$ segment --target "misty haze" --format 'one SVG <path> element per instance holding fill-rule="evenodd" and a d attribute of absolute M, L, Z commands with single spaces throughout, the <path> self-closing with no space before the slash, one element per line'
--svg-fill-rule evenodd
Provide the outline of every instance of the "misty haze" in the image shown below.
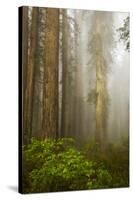
<path fill-rule="evenodd" d="M 22 68 L 23 90 L 23 127 L 22 134 L 23 158 L 22 162 L 23 166 L 23 180 L 21 192 L 25 193 L 63 191 L 92 189 L 125 187 L 129 187 L 129 58 L 130 54 L 129 31 L 129 13 L 119 12 L 93 11 L 70 9 L 46 8 L 23 7 L 21 11 L 22 17 Z"/>

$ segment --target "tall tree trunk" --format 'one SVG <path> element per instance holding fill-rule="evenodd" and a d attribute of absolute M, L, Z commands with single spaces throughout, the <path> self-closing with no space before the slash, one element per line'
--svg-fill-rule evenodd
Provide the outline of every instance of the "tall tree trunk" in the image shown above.
<path fill-rule="evenodd" d="M 26 119 L 27 121 L 26 116 L 26 93 L 27 77 L 27 73 L 28 57 L 28 7 L 23 7 L 22 10 L 22 74 L 23 78 L 22 80 L 23 84 L 22 82 L 23 90 L 23 142 L 25 145 L 27 136 L 26 123 Z"/>
<path fill-rule="evenodd" d="M 25 127 L 26 125 L 25 132 L 26 130 L 25 134 L 27 135 L 27 139 L 26 143 L 29 143 L 32 135 L 32 118 L 33 100 L 33 95 L 34 83 L 33 85 L 34 73 L 35 62 L 36 56 L 35 57 L 36 52 L 37 36 L 37 24 L 38 12 L 38 8 L 33 8 L 32 13 L 31 31 L 30 39 L 30 43 L 28 59 L 27 72 L 27 78 L 25 94 L 25 111 L 24 111 L 26 116 L 25 117 Z"/>
<path fill-rule="evenodd" d="M 67 15 L 67 11 L 65 10 L 63 10 L 62 15 L 63 13 L 62 24 L 62 109 L 61 126 L 61 135 L 63 136 L 67 136 L 68 134 L 68 34 Z"/>
<path fill-rule="evenodd" d="M 96 142 L 100 145 L 101 149 L 101 150 L 106 148 L 107 140 L 108 140 L 107 135 L 108 117 L 109 113 L 108 109 L 109 103 L 109 98 L 107 82 L 107 75 L 110 65 L 112 62 L 112 56 L 111 52 L 113 48 L 114 42 L 113 44 L 114 39 L 113 34 L 113 18 L 111 13 L 104 12 L 94 11 L 92 17 L 92 26 L 90 32 L 92 36 L 92 37 L 89 43 L 89 50 L 91 57 L 91 65 L 93 64 L 95 67 L 96 73 L 95 78 L 96 76 L 96 81 L 94 97 L 95 107 L 95 116 L 96 124 L 95 129 L 96 127 L 95 134 L 95 138 Z"/>
<path fill-rule="evenodd" d="M 74 123 L 75 125 L 74 130 L 74 134 L 76 137 L 80 137 L 82 132 L 82 78 L 81 73 L 82 75 L 81 68 L 82 70 L 81 61 L 81 43 L 82 21 L 82 12 L 78 10 L 76 10 L 75 16 L 75 20 L 78 25 L 78 32 L 76 27 L 75 30 L 75 62 L 75 93 L 74 110 Z"/>
<path fill-rule="evenodd" d="M 53 137 L 57 137 L 58 135 L 58 70 L 59 50 L 59 9 L 47 8 L 46 13 L 46 26 L 45 45 L 45 57 L 44 76 L 44 99 L 43 118 L 43 129 L 42 138 Z"/>
<path fill-rule="evenodd" d="M 96 70 L 96 133 L 95 138 L 96 136 L 96 142 L 100 144 L 101 148 L 104 148 L 106 143 L 107 137 L 107 126 L 108 108 L 108 100 L 107 81 L 107 66 L 106 61 L 104 57 L 103 48 L 103 43 L 102 38 L 101 36 L 103 31 L 100 26 L 101 21 L 99 21 L 99 16 L 100 15 L 96 14 L 96 25 L 95 42 L 96 50 L 95 54 Z"/>
<path fill-rule="evenodd" d="M 105 142 L 107 138 L 107 123 L 108 107 L 107 102 L 108 102 L 107 84 L 106 75 L 105 62 L 103 57 L 102 52 L 99 52 L 96 59 L 96 141 L 101 145 L 105 144 Z"/>
<path fill-rule="evenodd" d="M 44 40 L 45 42 L 45 33 L 46 15 L 46 8 L 38 8 L 38 32 L 37 36 L 36 53 L 36 57 L 34 71 L 34 87 L 33 102 L 32 127 L 32 136 L 36 138 L 40 138 L 42 130 L 43 108 L 43 89 L 44 85 L 43 81 L 44 75 L 44 65 L 45 61 L 44 57 L 45 45 Z"/>

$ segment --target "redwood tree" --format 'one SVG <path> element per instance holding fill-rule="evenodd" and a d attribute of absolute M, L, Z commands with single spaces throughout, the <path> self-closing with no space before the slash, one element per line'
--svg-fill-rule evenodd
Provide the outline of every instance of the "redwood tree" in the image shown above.
<path fill-rule="evenodd" d="M 59 45 L 59 9 L 51 8 L 47 8 L 46 11 L 46 25 L 45 46 L 45 53 L 44 57 L 45 61 L 44 68 L 44 92 L 43 96 L 44 100 L 43 111 L 43 118 L 42 133 L 41 137 L 43 138 L 50 137 L 56 137 L 58 134 L 58 75 Z"/>

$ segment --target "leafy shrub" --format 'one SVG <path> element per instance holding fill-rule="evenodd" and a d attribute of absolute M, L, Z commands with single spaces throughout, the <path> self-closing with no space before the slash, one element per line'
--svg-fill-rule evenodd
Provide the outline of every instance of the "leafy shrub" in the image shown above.
<path fill-rule="evenodd" d="M 108 171 L 112 178 L 110 185 L 111 188 L 120 187 L 128 187 L 129 185 L 129 150 L 128 139 L 122 138 L 122 140 L 108 144 L 105 151 L 100 151 L 98 144 L 97 144 L 94 142 L 88 143 L 84 146 L 83 150 L 87 158 L 92 160 L 93 161 L 101 164 L 102 162 L 103 164 L 103 165 Z"/>
<path fill-rule="evenodd" d="M 23 181 L 24 185 L 23 186 L 24 193 L 39 192 L 63 191 L 68 190 L 76 190 L 100 188 L 106 188 L 111 186 L 112 180 L 112 176 L 104 166 L 102 162 L 100 163 L 86 159 L 85 155 L 80 151 L 76 147 L 73 139 L 69 138 L 61 138 L 56 140 L 54 139 L 46 139 L 42 141 L 37 140 L 32 138 L 32 142 L 26 147 L 24 147 L 23 154 L 23 159 L 24 167 L 23 165 L 24 170 L 23 175 L 24 180 Z"/>

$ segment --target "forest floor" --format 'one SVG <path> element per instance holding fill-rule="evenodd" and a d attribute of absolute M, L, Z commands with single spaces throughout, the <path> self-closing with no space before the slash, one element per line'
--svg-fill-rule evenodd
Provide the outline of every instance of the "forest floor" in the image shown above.
<path fill-rule="evenodd" d="M 113 144 L 109 144 L 105 151 L 100 150 L 98 145 L 93 142 L 84 144 L 79 147 L 74 139 L 70 138 L 60 138 L 58 139 L 49 139 L 41 140 L 32 139 L 31 143 L 23 148 L 23 193 L 53 192 L 60 191 L 82 190 L 93 189 L 115 188 L 122 187 L 129 187 L 129 151 L 128 142 L 124 140 L 118 143 Z"/>

